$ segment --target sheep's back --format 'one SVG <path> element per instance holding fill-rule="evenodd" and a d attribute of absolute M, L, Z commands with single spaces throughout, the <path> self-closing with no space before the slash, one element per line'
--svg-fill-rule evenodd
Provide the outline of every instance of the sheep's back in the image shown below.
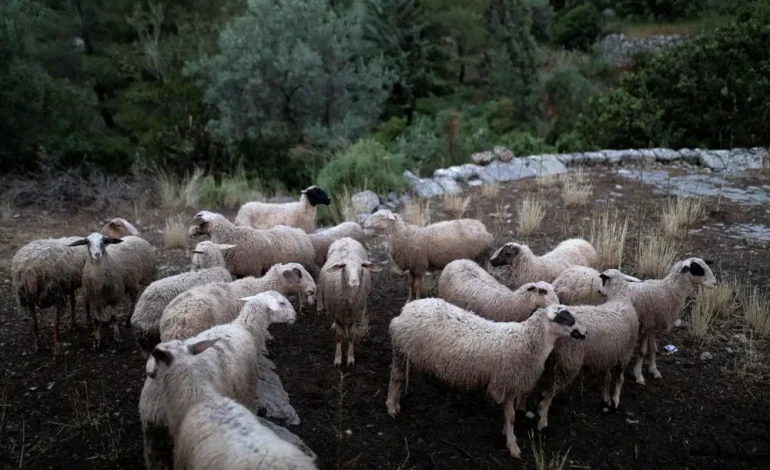
<path fill-rule="evenodd" d="M 237 299 L 232 299 L 231 290 L 228 283 L 213 283 L 195 287 L 180 294 L 172 300 L 163 312 L 160 322 L 160 335 L 163 342 L 175 339 L 183 340 L 193 336 L 213 326 L 232 321 L 238 314 L 238 305 Z"/>
<path fill-rule="evenodd" d="M 598 261 L 597 253 L 591 244 L 585 240 L 581 239 L 569 239 L 560 243 L 551 251 L 540 258 L 556 261 L 560 261 L 565 268 L 571 266 L 575 265 L 591 267 L 595 267 Z"/>
<path fill-rule="evenodd" d="M 425 247 L 428 251 L 429 263 L 431 268 L 440 269 L 444 267 L 450 262 L 457 259 L 473 259 L 478 257 L 492 245 L 493 237 L 488 232 L 482 222 L 472 219 L 462 219 L 458 220 L 439 222 L 418 230 L 425 233 L 426 243 Z"/>
<path fill-rule="evenodd" d="M 134 236 L 125 236 L 122 243 L 107 246 L 107 252 L 114 262 L 114 266 L 118 268 L 122 274 L 123 278 L 128 286 L 135 287 L 148 286 L 153 280 L 156 272 L 155 263 L 155 249 L 147 241 L 142 238 Z"/>
<path fill-rule="evenodd" d="M 604 299 L 598 292 L 602 285 L 600 273 L 593 268 L 582 266 L 571 266 L 562 272 L 553 282 L 553 287 L 561 303 L 568 305 L 598 305 L 603 303 Z"/>
<path fill-rule="evenodd" d="M 13 257 L 11 263 L 11 272 L 12 284 L 21 304 L 33 303 L 42 308 L 46 308 L 56 304 L 61 304 L 66 300 L 66 296 L 82 286 L 83 268 L 88 257 L 88 250 L 83 247 L 68 247 L 70 243 L 80 240 L 80 237 L 67 237 L 63 238 L 35 240 L 20 248 Z"/>
<path fill-rule="evenodd" d="M 525 319 L 531 312 L 522 313 L 515 309 L 516 300 L 513 292 L 501 284 L 492 276 L 471 260 L 457 260 L 448 264 L 442 272 L 438 282 L 438 297 L 443 299 L 459 307 L 470 311 L 485 318 L 497 321 L 517 321 Z"/>

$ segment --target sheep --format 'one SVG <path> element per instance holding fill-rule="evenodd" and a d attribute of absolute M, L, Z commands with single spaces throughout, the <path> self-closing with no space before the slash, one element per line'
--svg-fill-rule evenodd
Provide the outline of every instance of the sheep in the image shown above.
<path fill-rule="evenodd" d="M 629 297 L 629 284 L 626 276 L 618 270 L 611 269 L 599 274 L 600 284 L 597 291 L 599 296 L 607 299 L 602 305 L 569 306 L 569 310 L 590 332 L 590 337 L 584 341 L 579 342 L 564 338 L 558 339 L 547 362 L 543 381 L 548 385 L 538 408 L 539 420 L 536 429 L 541 430 L 548 425 L 548 411 L 555 394 L 573 382 L 584 367 L 596 373 L 605 372 L 605 382 L 602 396 L 605 411 L 615 411 L 619 405 L 621 389 L 624 379 L 624 369 L 632 358 L 638 338 L 639 319 Z M 614 383 L 614 392 L 610 397 L 610 388 Z"/>
<path fill-rule="evenodd" d="M 464 309 L 472 311 L 478 315 L 494 321 L 522 321 L 529 317 L 536 310 L 550 305 L 560 303 L 551 285 L 545 282 L 529 283 L 522 286 L 517 291 L 512 291 L 498 282 L 495 278 L 474 262 L 464 259 L 452 261 L 442 271 L 438 281 L 438 297 Z"/>
<path fill-rule="evenodd" d="M 635 381 L 643 386 L 645 382 L 642 372 L 644 356 L 649 353 L 649 371 L 653 378 L 658 379 L 663 378 L 656 366 L 656 337 L 669 331 L 676 320 L 684 309 L 686 299 L 691 295 L 696 285 L 712 288 L 716 286 L 716 279 L 709 265 L 711 263 L 695 256 L 674 264 L 669 273 L 664 279 L 653 279 L 631 284 L 630 297 L 639 316 L 640 328 L 639 343 L 640 353 L 634 368 Z"/>
<path fill-rule="evenodd" d="M 160 321 L 162 313 L 169 303 L 178 295 L 195 286 L 217 282 L 230 282 L 234 279 L 224 266 L 223 251 L 233 248 L 236 245 L 222 245 L 207 241 L 198 243 L 193 252 L 193 270 L 155 281 L 144 290 L 137 303 L 130 321 L 134 333 L 134 337 L 141 350 L 148 356 L 156 344 L 160 343 Z"/>
<path fill-rule="evenodd" d="M 395 417 L 400 411 L 400 398 L 409 368 L 429 373 L 452 385 L 468 389 L 484 387 L 489 395 L 498 403 L 504 406 L 504 432 L 511 457 L 521 458 L 521 453 L 514 434 L 515 404 L 532 390 L 543 371 L 545 361 L 558 338 L 569 335 L 579 339 L 585 339 L 586 329 L 563 304 L 555 304 L 539 310 L 523 322 L 493 322 L 440 299 L 428 298 L 407 303 L 402 309 L 400 315 L 391 320 L 389 330 L 391 338 L 393 355 L 386 407 L 390 416 Z"/>
<path fill-rule="evenodd" d="M 563 271 L 572 266 L 578 265 L 582 266 L 593 267 L 598 263 L 598 257 L 596 251 L 588 241 L 576 238 L 566 240 L 560 243 L 551 251 L 541 256 L 534 255 L 529 246 L 511 242 L 505 244 L 492 255 L 490 263 L 493 267 L 497 267 L 509 264 L 511 268 L 511 282 L 512 288 L 517 288 L 526 283 L 541 281 L 552 283 Z"/>
<path fill-rule="evenodd" d="M 89 255 L 82 274 L 82 283 L 84 287 L 86 301 L 95 308 L 94 348 L 101 346 L 101 323 L 106 321 L 102 311 L 106 307 L 115 307 L 126 294 L 131 302 L 127 321 L 128 325 L 138 297 L 144 288 L 151 283 L 155 275 L 155 249 L 144 239 L 134 236 L 127 236 L 122 239 L 106 237 L 97 231 L 87 237 L 70 243 L 69 247 L 87 246 Z M 114 338 L 116 342 L 122 342 L 116 313 L 112 312 L 109 318 L 113 320 Z"/>
<path fill-rule="evenodd" d="M 316 285 L 309 273 L 297 263 L 274 265 L 262 278 L 248 277 L 228 283 L 213 283 L 196 286 L 180 294 L 172 300 L 164 310 L 160 319 L 160 339 L 164 342 L 176 339 L 185 339 L 214 326 L 232 321 L 238 314 L 240 307 L 238 299 L 271 290 L 279 291 L 283 296 L 301 291 L 307 295 L 309 302 L 315 302 Z"/>
<path fill-rule="evenodd" d="M 348 340 L 347 359 L 347 366 L 355 365 L 354 346 L 367 334 L 368 322 L 366 304 L 371 288 L 370 272 L 380 272 L 380 268 L 368 260 L 367 252 L 359 242 L 351 238 L 345 237 L 334 242 L 330 245 L 328 258 L 321 270 L 318 280 L 318 295 L 316 306 L 319 313 L 325 307 L 334 317 L 333 327 L 336 332 L 336 344 L 334 366 L 340 366 L 342 361 L 342 340 Z"/>
<path fill-rule="evenodd" d="M 568 305 L 598 305 L 604 302 L 605 298 L 599 294 L 602 283 L 600 272 L 592 268 L 583 266 L 573 266 L 563 271 L 553 282 L 553 287 L 561 303 Z M 624 275 L 625 279 L 630 282 L 636 282 L 640 281 L 639 279 L 628 275 Z"/>
<path fill-rule="evenodd" d="M 344 237 L 349 237 L 362 243 L 366 236 L 361 226 L 355 222 L 344 222 L 336 226 L 330 228 L 319 230 L 309 235 L 316 254 L 315 262 L 320 268 L 326 261 L 329 248 L 333 242 Z"/>
<path fill-rule="evenodd" d="M 407 302 L 414 298 L 419 299 L 421 295 L 423 275 L 429 270 L 442 269 L 450 262 L 457 259 L 479 259 L 491 248 L 494 239 L 481 221 L 470 219 L 461 219 L 436 223 L 423 227 L 407 224 L 400 215 L 385 209 L 371 214 L 365 221 L 364 228 L 386 233 L 389 255 L 401 270 L 408 271 L 410 284 Z"/>
<path fill-rule="evenodd" d="M 122 238 L 127 235 L 140 236 L 140 232 L 130 223 L 126 220 L 122 218 L 114 218 L 106 223 L 101 230 L 102 235 L 108 238 Z"/>
<path fill-rule="evenodd" d="M 236 248 L 227 251 L 224 256 L 229 271 L 237 278 L 248 276 L 263 276 L 274 264 L 297 262 L 313 275 L 318 271 L 315 261 L 315 251 L 308 235 L 299 229 L 281 225 L 265 230 L 259 230 L 249 227 L 236 226 L 220 214 L 202 210 L 194 218 L 188 232 L 191 236 L 209 235 L 214 243 L 235 244 Z"/>
<path fill-rule="evenodd" d="M 247 202 L 241 206 L 234 220 L 234 224 L 238 226 L 247 226 L 259 229 L 268 229 L 278 225 L 284 225 L 301 229 L 310 234 L 316 230 L 317 205 L 329 205 L 331 201 L 327 193 L 317 186 L 313 185 L 301 191 L 301 196 L 298 202 L 281 203 Z"/>
<path fill-rule="evenodd" d="M 182 424 L 190 410 L 200 403 L 226 398 L 243 409 L 254 406 L 258 385 L 258 358 L 263 349 L 268 327 L 273 323 L 293 323 L 296 319 L 296 313 L 289 302 L 276 291 L 268 291 L 238 300 L 244 303 L 237 318 L 231 323 L 213 327 L 186 341 L 175 340 L 157 345 L 147 362 L 145 382 L 139 405 L 143 431 L 145 464 L 147 469 L 186 468 L 241 468 L 218 460 L 214 467 L 206 467 L 203 461 L 219 452 L 205 452 L 201 454 L 194 450 L 197 446 L 190 447 L 190 431 L 202 429 L 199 425 L 185 431 L 186 425 Z M 239 452 L 229 451 L 225 455 L 237 456 Z M 199 354 L 208 348 L 208 353 Z"/>

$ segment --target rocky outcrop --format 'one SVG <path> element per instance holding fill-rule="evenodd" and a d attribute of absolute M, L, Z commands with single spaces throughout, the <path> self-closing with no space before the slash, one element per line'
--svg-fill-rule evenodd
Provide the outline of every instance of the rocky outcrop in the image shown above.
<path fill-rule="evenodd" d="M 623 34 L 609 34 L 595 45 L 598 55 L 617 67 L 628 67 L 633 65 L 635 56 L 639 54 L 657 54 L 663 49 L 684 41 L 688 37 L 680 35 L 658 35 L 642 38 L 630 38 Z"/>

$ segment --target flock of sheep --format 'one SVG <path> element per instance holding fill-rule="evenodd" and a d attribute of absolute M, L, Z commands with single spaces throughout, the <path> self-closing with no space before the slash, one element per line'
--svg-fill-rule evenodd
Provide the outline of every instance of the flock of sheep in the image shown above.
<path fill-rule="evenodd" d="M 12 281 L 20 306 L 30 313 L 36 347 L 39 333 L 36 310 L 54 306 L 53 351 L 60 355 L 59 323 L 68 301 L 75 324 L 75 292 L 82 286 L 88 323 L 94 310 L 94 347 L 100 347 L 103 322 L 113 323 L 115 340 L 121 341 L 116 308 L 127 296 L 131 303 L 127 322 L 146 357 L 146 377 L 139 403 L 146 468 L 316 469 L 313 458 L 279 436 L 253 412 L 259 374 L 258 362 L 272 323 L 293 323 L 301 310 L 312 305 L 332 316 L 336 339 L 334 366 L 341 366 L 343 342 L 347 342 L 346 365 L 355 364 L 355 346 L 368 333 L 367 301 L 378 266 L 369 259 L 364 243 L 375 233 L 386 236 L 390 261 L 409 278 L 409 299 L 390 323 L 392 362 L 386 405 L 388 413 L 395 418 L 411 370 L 429 373 L 456 387 L 484 390 L 505 409 L 503 430 L 511 456 L 521 458 L 513 427 L 516 410 L 523 410 L 536 387 L 543 388 L 538 401 L 538 431 L 548 426 L 548 410 L 555 394 L 569 385 L 584 368 L 606 376 L 602 397 L 607 412 L 618 408 L 625 369 L 638 346 L 640 353 L 634 368 L 635 382 L 643 384 L 643 358 L 649 356 L 649 374 L 661 378 L 655 362 L 656 336 L 668 331 L 681 313 L 687 299 L 697 286 L 714 287 L 716 280 L 706 261 L 694 257 L 676 262 L 664 279 L 642 281 L 613 269 L 597 272 L 597 253 L 588 241 L 569 238 L 539 257 L 528 246 L 510 242 L 493 252 L 493 237 L 478 219 L 458 219 L 418 228 L 389 210 L 378 210 L 361 225 L 349 221 L 329 229 L 316 230 L 316 206 L 330 203 L 328 195 L 315 185 L 303 191 L 299 202 L 280 204 L 253 202 L 243 205 L 233 223 L 220 214 L 203 210 L 193 217 L 189 236 L 209 236 L 193 249 L 191 270 L 155 281 L 155 250 L 130 223 L 118 217 L 87 237 L 35 240 L 18 250 L 12 261 Z M 422 279 L 427 272 L 440 270 L 437 298 L 423 298 Z M 511 267 L 510 287 L 501 284 L 478 263 Z M 297 311 L 287 298 L 297 296 Z"/>

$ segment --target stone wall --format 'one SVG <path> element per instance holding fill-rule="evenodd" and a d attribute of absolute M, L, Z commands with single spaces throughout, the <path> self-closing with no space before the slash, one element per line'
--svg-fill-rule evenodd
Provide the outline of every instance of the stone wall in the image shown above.
<path fill-rule="evenodd" d="M 617 67 L 627 67 L 633 65 L 633 58 L 636 54 L 643 53 L 650 53 L 654 54 L 671 45 L 676 44 L 686 39 L 686 37 L 681 35 L 657 35 L 644 38 L 630 38 L 622 34 L 611 34 L 606 36 L 596 44 L 596 50 L 599 55 Z"/>

